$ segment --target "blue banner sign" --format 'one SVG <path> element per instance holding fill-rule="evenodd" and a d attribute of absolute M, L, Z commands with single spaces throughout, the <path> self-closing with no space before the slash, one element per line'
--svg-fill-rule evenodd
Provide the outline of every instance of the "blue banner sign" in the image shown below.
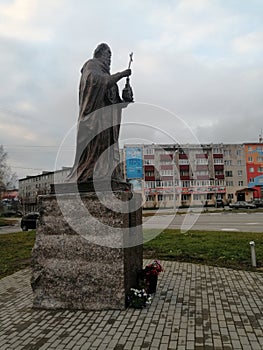
<path fill-rule="evenodd" d="M 126 178 L 129 179 L 142 179 L 143 177 L 143 156 L 142 147 L 127 147 L 125 148 L 126 156 Z"/>

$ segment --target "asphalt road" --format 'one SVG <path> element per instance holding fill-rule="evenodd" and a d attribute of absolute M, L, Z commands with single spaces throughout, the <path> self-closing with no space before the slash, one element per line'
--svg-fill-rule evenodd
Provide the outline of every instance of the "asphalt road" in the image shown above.
<path fill-rule="evenodd" d="M 184 231 L 191 229 L 195 230 L 220 231 L 230 231 L 253 232 L 263 232 L 263 212 L 222 212 L 218 213 L 205 213 L 201 214 L 197 213 L 192 213 L 177 215 L 157 215 L 152 217 L 144 218 L 144 228 L 155 228 L 160 229 L 167 228 L 180 229 Z"/>
<path fill-rule="evenodd" d="M 263 212 L 222 212 L 216 213 L 193 213 L 174 215 L 159 215 L 143 218 L 143 224 L 144 228 L 154 228 L 161 229 L 168 228 L 179 229 L 186 231 L 190 229 L 197 230 L 235 231 L 248 232 L 263 232 Z M 22 231 L 20 227 L 20 219 L 16 225 L 0 227 L 0 234 L 16 232 Z"/>
<path fill-rule="evenodd" d="M 17 224 L 9 226 L 0 226 L 0 234 L 4 234 L 9 233 L 18 232 L 22 231 L 20 225 L 20 219 L 19 222 Z"/>

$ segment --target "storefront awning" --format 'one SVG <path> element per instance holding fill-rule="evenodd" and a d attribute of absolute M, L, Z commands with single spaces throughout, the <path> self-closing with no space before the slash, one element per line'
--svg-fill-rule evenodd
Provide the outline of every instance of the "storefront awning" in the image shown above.
<path fill-rule="evenodd" d="M 252 192 L 257 191 L 257 190 L 253 188 L 249 188 L 247 187 L 236 191 L 236 194 L 239 193 Z"/>

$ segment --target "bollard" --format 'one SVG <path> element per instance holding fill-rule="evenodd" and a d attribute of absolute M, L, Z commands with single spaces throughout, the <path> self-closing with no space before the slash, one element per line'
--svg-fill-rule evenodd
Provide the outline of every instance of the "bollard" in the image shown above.
<path fill-rule="evenodd" d="M 255 247 L 255 243 L 254 241 L 250 241 L 251 253 L 251 255 L 252 267 L 256 267 L 256 258 Z"/>

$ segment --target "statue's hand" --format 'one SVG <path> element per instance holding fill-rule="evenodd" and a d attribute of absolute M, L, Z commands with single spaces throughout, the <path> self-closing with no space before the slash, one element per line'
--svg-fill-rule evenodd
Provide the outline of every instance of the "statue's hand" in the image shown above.
<path fill-rule="evenodd" d="M 127 77 L 131 75 L 132 74 L 131 69 L 127 69 L 123 71 L 122 70 L 122 75 L 123 77 Z"/>

